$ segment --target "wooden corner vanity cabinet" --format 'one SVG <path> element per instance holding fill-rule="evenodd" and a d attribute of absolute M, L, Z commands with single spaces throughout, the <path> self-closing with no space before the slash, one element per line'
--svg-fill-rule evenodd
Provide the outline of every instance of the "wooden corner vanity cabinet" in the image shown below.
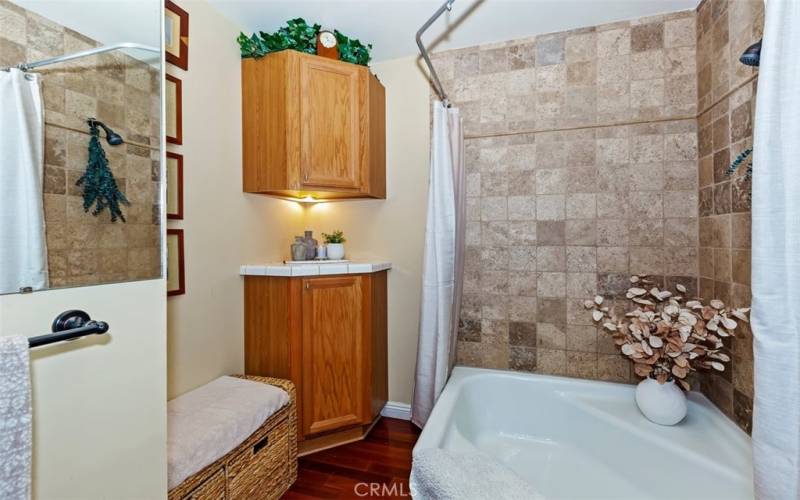
<path fill-rule="evenodd" d="M 352 198 L 385 198 L 385 89 L 367 67 L 285 49 L 258 59 L 243 59 L 242 64 L 243 149 L 243 190 L 247 192 L 297 198 L 311 196 L 321 199 Z"/>
<path fill-rule="evenodd" d="M 245 276 L 245 370 L 248 375 L 272 376 L 290 379 L 297 388 L 298 423 L 301 454 L 363 438 L 375 422 L 387 400 L 388 390 L 387 365 L 387 270 L 373 273 L 299 277 Z"/>

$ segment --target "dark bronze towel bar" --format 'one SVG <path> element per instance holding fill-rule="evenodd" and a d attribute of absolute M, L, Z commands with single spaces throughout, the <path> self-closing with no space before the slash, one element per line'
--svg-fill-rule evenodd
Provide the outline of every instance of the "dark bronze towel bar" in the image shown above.
<path fill-rule="evenodd" d="M 51 329 L 52 333 L 28 338 L 29 348 L 33 348 L 64 341 L 74 340 L 88 335 L 97 334 L 105 334 L 109 329 L 109 325 L 105 322 L 91 320 L 90 316 L 85 312 L 80 310 L 68 310 L 58 315 L 53 322 Z"/>

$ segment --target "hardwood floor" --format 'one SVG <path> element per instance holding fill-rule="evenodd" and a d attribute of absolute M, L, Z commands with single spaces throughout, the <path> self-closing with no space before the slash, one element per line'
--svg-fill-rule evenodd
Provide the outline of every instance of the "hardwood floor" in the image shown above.
<path fill-rule="evenodd" d="M 411 466 L 411 452 L 420 432 L 416 426 L 407 421 L 382 417 L 367 437 L 361 441 L 322 451 L 299 459 L 298 478 L 294 485 L 284 496 L 284 500 L 315 499 L 374 498 L 410 498 L 408 482 Z"/>

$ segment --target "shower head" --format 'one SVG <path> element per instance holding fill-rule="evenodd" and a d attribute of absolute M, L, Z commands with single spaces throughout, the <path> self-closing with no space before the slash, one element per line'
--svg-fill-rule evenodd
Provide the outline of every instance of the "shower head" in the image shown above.
<path fill-rule="evenodd" d="M 758 42 L 748 47 L 740 57 L 740 62 L 746 65 L 751 66 L 758 67 L 760 63 L 760 54 L 761 50 L 762 40 L 759 40 Z"/>
<path fill-rule="evenodd" d="M 91 118 L 86 121 L 91 125 L 95 124 L 100 127 L 105 131 L 106 135 L 106 139 L 109 145 L 116 146 L 124 143 L 124 139 L 110 128 L 103 123 L 98 120 Z"/>

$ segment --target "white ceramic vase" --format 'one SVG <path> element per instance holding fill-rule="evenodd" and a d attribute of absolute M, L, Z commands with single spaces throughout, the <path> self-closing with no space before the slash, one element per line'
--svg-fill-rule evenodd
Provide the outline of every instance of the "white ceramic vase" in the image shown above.
<path fill-rule="evenodd" d="M 656 379 L 646 378 L 638 384 L 635 393 L 636 403 L 644 416 L 651 421 L 661 425 L 670 426 L 679 423 L 687 415 L 687 401 L 684 393 L 672 380 L 660 385 Z"/>
<path fill-rule="evenodd" d="M 344 258 L 345 253 L 344 248 L 344 244 L 340 243 L 327 243 L 327 258 L 331 260 L 340 260 Z"/>

